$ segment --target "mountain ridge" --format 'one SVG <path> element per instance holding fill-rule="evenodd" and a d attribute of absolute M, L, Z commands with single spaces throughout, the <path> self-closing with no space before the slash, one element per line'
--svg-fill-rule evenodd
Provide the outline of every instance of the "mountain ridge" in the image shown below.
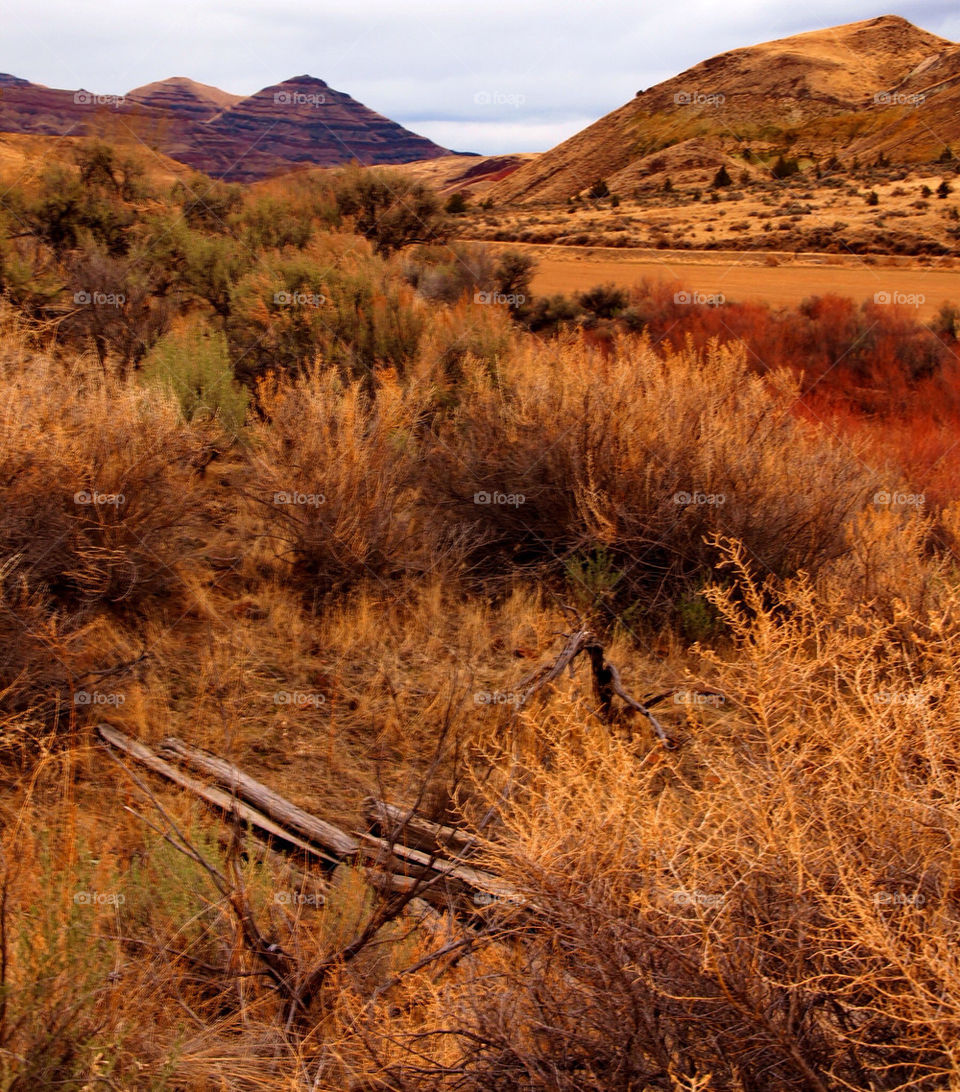
<path fill-rule="evenodd" d="M 122 95 L 102 95 L 86 91 L 51 88 L 6 73 L 0 79 L 0 131 L 32 134 L 137 138 L 150 147 L 193 168 L 228 181 L 252 182 L 303 166 L 335 166 L 355 160 L 364 165 L 393 164 L 447 156 L 450 151 L 409 130 L 314 76 L 302 75 L 273 84 L 245 97 L 180 76 L 154 81 Z"/>

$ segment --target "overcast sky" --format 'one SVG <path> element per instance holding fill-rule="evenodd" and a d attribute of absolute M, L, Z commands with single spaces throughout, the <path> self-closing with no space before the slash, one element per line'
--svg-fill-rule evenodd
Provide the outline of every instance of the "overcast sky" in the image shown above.
<path fill-rule="evenodd" d="M 351 0 L 336 5 L 289 0 L 47 0 L 5 5 L 0 28 L 0 70 L 51 86 L 116 94 L 168 76 L 182 75 L 244 95 L 302 73 L 317 76 L 372 108 L 454 150 L 489 153 L 546 150 L 646 88 L 711 55 L 737 47 L 839 23 L 895 13 L 950 40 L 960 40 L 960 0 L 901 0 L 896 8 L 877 8 L 877 0 L 724 0 L 657 0 Z"/>

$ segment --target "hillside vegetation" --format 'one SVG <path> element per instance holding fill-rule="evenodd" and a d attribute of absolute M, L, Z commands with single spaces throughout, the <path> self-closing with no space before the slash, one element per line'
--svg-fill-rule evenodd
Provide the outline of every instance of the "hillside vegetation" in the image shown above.
<path fill-rule="evenodd" d="M 574 299 L 533 299 L 528 261 L 449 240 L 450 222 L 432 191 L 395 175 L 353 170 L 245 189 L 196 176 L 158 182 L 122 149 L 84 144 L 76 158 L 7 193 L 0 257 L 0 1088 L 669 1090 L 673 1092 L 960 1088 L 959 869 L 960 477 L 957 473 L 957 321 L 949 307 L 929 329 L 900 308 L 821 297 L 794 311 L 683 302 L 681 287 L 597 288 Z M 311 813 L 355 831 L 365 827 L 363 798 L 378 794 L 476 834 L 468 864 L 500 877 L 511 896 L 418 911 L 347 862 L 325 872 L 273 847 L 107 750 L 95 731 L 104 722 L 151 745 L 171 735 L 226 757 Z M 532 671 L 554 662 L 574 616 L 601 641 L 628 691 L 656 708 L 672 747 L 618 699 L 604 712 L 581 665 L 521 704 Z"/>

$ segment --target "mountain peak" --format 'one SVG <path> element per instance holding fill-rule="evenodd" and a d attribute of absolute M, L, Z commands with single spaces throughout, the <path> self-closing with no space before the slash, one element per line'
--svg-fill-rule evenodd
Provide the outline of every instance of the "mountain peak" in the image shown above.
<path fill-rule="evenodd" d="M 195 113 L 197 104 L 203 104 L 211 115 L 217 110 L 226 108 L 241 100 L 242 96 L 232 94 L 214 86 L 204 84 L 183 76 L 174 76 L 138 87 L 126 93 L 125 98 L 135 102 L 180 110 L 189 109 Z"/>
<path fill-rule="evenodd" d="M 329 86 L 326 81 L 308 74 L 292 77 L 274 86 L 313 86 L 327 89 Z"/>

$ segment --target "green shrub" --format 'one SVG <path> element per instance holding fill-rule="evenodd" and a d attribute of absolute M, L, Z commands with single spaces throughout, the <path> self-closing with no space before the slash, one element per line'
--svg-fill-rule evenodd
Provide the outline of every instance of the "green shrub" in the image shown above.
<path fill-rule="evenodd" d="M 243 425 L 250 395 L 237 382 L 231 365 L 226 337 L 222 332 L 199 326 L 194 326 L 184 331 L 175 331 L 164 336 L 154 347 L 144 362 L 141 375 L 145 384 L 167 387 L 174 393 L 186 420 L 190 421 L 199 416 L 217 420 L 227 432 L 236 434 Z"/>

